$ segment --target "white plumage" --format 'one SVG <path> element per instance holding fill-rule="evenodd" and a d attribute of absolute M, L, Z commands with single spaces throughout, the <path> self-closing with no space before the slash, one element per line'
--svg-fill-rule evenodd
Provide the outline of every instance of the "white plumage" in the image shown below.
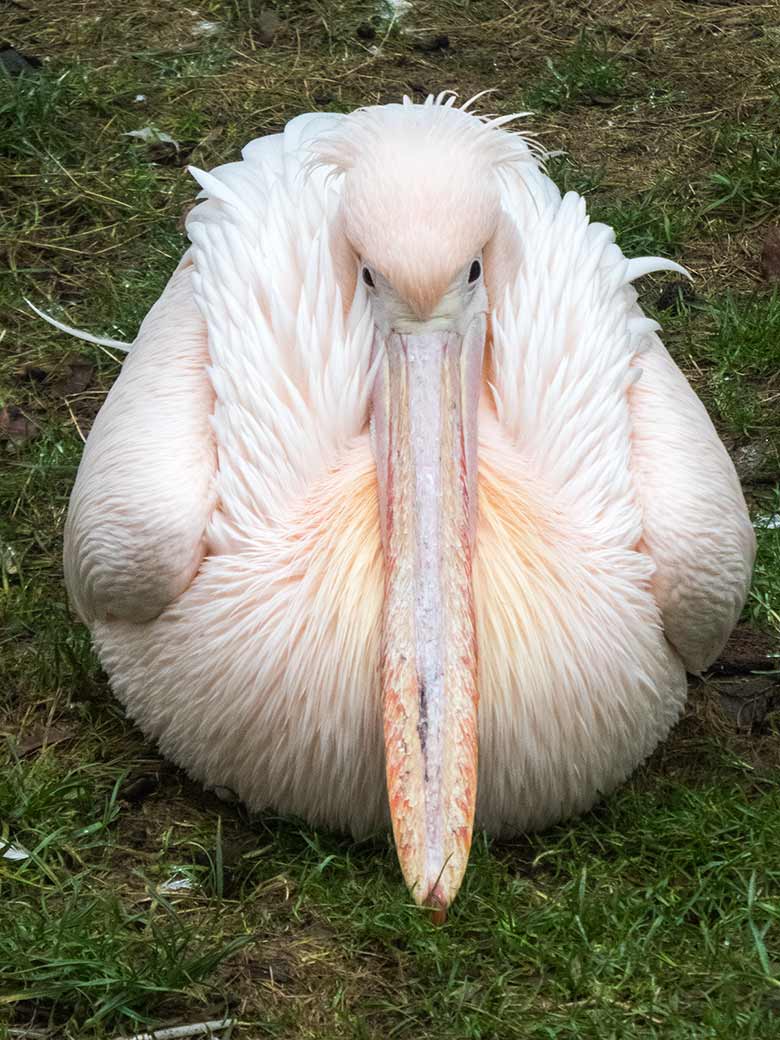
<path fill-rule="evenodd" d="M 669 260 L 624 258 L 609 227 L 588 222 L 584 200 L 571 191 L 562 199 L 524 140 L 455 107 L 444 96 L 420 106 L 389 106 L 351 115 L 300 115 L 281 134 L 249 143 L 242 160 L 196 176 L 204 192 L 186 225 L 192 246 L 144 324 L 89 437 L 73 494 L 66 532 L 65 565 L 71 599 L 90 628 L 115 692 L 161 750 L 206 784 L 232 787 L 252 809 L 270 807 L 361 835 L 388 824 L 380 673 L 384 564 L 369 421 L 375 373 L 382 364 L 372 292 L 359 275 L 376 219 L 378 277 L 421 293 L 445 282 L 447 257 L 482 256 L 489 328 L 478 424 L 479 505 L 472 581 L 478 645 L 479 729 L 478 824 L 498 833 L 540 826 L 585 809 L 623 779 L 667 733 L 685 703 L 685 668 L 700 671 L 717 655 L 742 609 L 755 543 L 735 471 L 705 411 L 638 306 L 632 280 L 652 270 L 681 269 Z M 400 155 L 385 223 L 374 197 L 387 150 Z M 413 263 L 416 240 L 435 252 L 435 233 L 442 237 L 443 258 L 426 254 L 431 283 Z M 429 184 L 419 155 L 450 147 Z M 446 199 L 480 219 L 456 221 Z M 398 192 L 410 181 L 409 210 Z M 456 168 L 449 194 L 440 183 Z M 473 238 L 492 220 L 488 238 Z"/>

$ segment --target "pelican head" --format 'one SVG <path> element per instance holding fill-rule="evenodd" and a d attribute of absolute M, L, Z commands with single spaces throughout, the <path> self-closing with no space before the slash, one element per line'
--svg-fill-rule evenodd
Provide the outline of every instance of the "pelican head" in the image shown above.
<path fill-rule="evenodd" d="M 403 106 L 364 109 L 347 118 L 343 129 L 322 147 L 324 158 L 344 174 L 340 223 L 372 309 L 377 377 L 372 394 L 371 433 L 378 478 L 385 573 L 381 669 L 387 785 L 393 830 L 402 871 L 415 900 L 443 919 L 460 886 L 471 845 L 477 782 L 477 655 L 472 578 L 476 523 L 477 423 L 487 325 L 488 296 L 484 274 L 485 254 L 501 219 L 498 168 L 504 160 L 507 136 L 464 110 L 447 105 Z"/>

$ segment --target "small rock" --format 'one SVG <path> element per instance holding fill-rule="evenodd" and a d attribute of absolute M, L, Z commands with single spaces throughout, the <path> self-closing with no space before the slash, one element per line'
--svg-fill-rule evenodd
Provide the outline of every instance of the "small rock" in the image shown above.
<path fill-rule="evenodd" d="M 265 968 L 268 977 L 274 984 L 283 985 L 293 981 L 294 973 L 291 969 L 290 965 L 280 961 L 268 964 Z"/>
<path fill-rule="evenodd" d="M 415 49 L 424 53 L 432 53 L 447 50 L 450 45 L 449 37 L 445 34 L 437 34 L 423 37 L 416 40 L 413 45 Z"/>
<path fill-rule="evenodd" d="M 710 673 L 723 676 L 731 676 L 748 675 L 753 672 L 761 672 L 770 671 L 780 666 L 780 640 L 777 636 L 754 627 L 744 621 L 736 626 L 718 659 L 709 669 Z"/>
<path fill-rule="evenodd" d="M 594 105 L 601 107 L 609 107 L 615 104 L 615 98 L 612 96 L 602 94 L 592 93 L 588 95 L 588 100 Z"/>
<path fill-rule="evenodd" d="M 42 63 L 38 58 L 28 55 L 23 54 L 12 47 L 5 47 L 0 50 L 0 65 L 10 76 L 16 76 L 30 72 L 41 67 Z"/>
<path fill-rule="evenodd" d="M 0 569 L 5 576 L 9 578 L 14 578 L 19 576 L 19 567 L 17 554 L 12 546 L 8 544 L 0 542 Z"/>
<path fill-rule="evenodd" d="M 39 431 L 37 424 L 27 417 L 19 407 L 14 405 L 9 405 L 0 410 L 0 438 L 8 440 L 15 444 L 23 444 L 33 439 L 38 435 Z"/>
<path fill-rule="evenodd" d="M 142 802 L 159 790 L 162 785 L 170 778 L 175 776 L 177 770 L 168 762 L 159 760 L 149 760 L 139 763 L 138 768 L 126 776 L 119 790 L 119 798 L 131 804 Z"/>
<path fill-rule="evenodd" d="M 775 711 L 780 703 L 777 684 L 762 678 L 756 678 L 736 684 L 720 684 L 718 689 L 720 706 L 726 715 L 741 729 L 756 732 L 760 730 L 769 714 Z"/>
<path fill-rule="evenodd" d="M 262 9 L 257 18 L 255 28 L 260 44 L 267 47 L 272 44 L 281 24 L 280 20 L 274 11 L 267 9 Z"/>
<path fill-rule="evenodd" d="M 780 282 L 780 226 L 773 226 L 767 233 L 761 252 L 761 272 L 765 280 L 771 282 Z"/>
<path fill-rule="evenodd" d="M 64 742 L 73 738 L 74 732 L 69 728 L 62 726 L 41 725 L 34 728 L 18 740 L 17 751 L 22 757 L 54 745 Z"/>
<path fill-rule="evenodd" d="M 253 846 L 245 841 L 236 841 L 222 838 L 222 861 L 225 868 L 232 870 L 238 866 L 245 855 L 253 850 Z M 212 862 L 212 857 L 206 849 L 199 847 L 194 847 L 193 862 L 199 866 L 210 866 Z"/>
<path fill-rule="evenodd" d="M 748 444 L 740 446 L 733 451 L 732 458 L 740 480 L 742 484 L 747 484 L 759 478 L 767 463 L 770 452 L 769 441 L 755 441 Z"/>
<path fill-rule="evenodd" d="M 67 372 L 62 379 L 58 380 L 53 386 L 53 390 L 59 395 L 66 397 L 76 396 L 86 390 L 92 380 L 94 373 L 94 367 L 88 360 L 78 357 L 70 360 Z"/>
<path fill-rule="evenodd" d="M 49 377 L 49 373 L 44 369 L 37 366 L 30 365 L 23 368 L 15 377 L 17 382 L 28 382 L 40 385 L 45 384 Z"/>
<path fill-rule="evenodd" d="M 144 775 L 131 778 L 120 787 L 119 796 L 122 800 L 132 804 L 140 803 L 144 801 L 158 790 L 160 786 L 160 777 L 156 774 L 151 775 Z"/>
<path fill-rule="evenodd" d="M 693 289 L 688 280 L 677 279 L 668 283 L 659 295 L 656 306 L 659 310 L 679 309 L 682 303 L 692 301 L 695 297 Z"/>

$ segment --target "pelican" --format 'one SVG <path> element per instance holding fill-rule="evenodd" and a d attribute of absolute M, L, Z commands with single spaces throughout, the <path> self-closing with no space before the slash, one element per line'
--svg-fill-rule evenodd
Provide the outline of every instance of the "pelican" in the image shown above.
<path fill-rule="evenodd" d="M 239 161 L 193 174 L 203 189 L 186 222 L 190 246 L 145 320 L 86 442 L 66 521 L 64 563 L 69 600 L 91 631 L 100 660 L 128 714 L 167 756 L 208 787 L 229 787 L 253 810 L 271 809 L 361 837 L 391 825 L 401 869 L 415 901 L 443 920 L 465 872 L 474 825 L 499 836 L 538 828 L 583 812 L 623 781 L 666 735 L 685 705 L 687 671 L 700 673 L 720 652 L 744 604 L 754 556 L 754 536 L 735 470 L 703 406 L 639 307 L 633 280 L 655 270 L 684 270 L 669 259 L 624 257 L 609 226 L 589 221 L 584 198 L 554 186 L 535 141 L 444 93 L 424 101 L 297 116 L 282 132 L 250 142 Z"/>

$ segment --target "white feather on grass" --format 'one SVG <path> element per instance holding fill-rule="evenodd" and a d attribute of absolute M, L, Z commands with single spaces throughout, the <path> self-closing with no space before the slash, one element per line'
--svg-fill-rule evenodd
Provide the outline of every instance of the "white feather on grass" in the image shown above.
<path fill-rule="evenodd" d="M 57 329 L 77 339 L 97 345 L 118 349 L 126 353 L 131 349 L 132 344 L 108 337 L 100 337 L 68 325 L 59 321 L 39 308 L 25 297 L 24 301 L 35 314 Z"/>

